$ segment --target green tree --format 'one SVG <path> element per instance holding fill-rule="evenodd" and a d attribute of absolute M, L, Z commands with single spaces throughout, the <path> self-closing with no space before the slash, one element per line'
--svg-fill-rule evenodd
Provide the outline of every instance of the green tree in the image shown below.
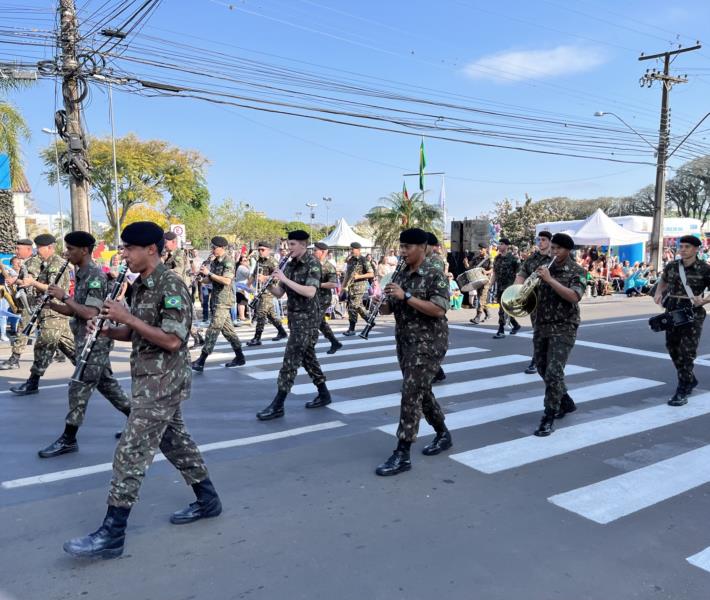
<path fill-rule="evenodd" d="M 552 221 L 571 220 L 571 214 L 564 199 L 556 198 L 535 202 L 530 196 L 526 195 L 526 201 L 513 203 L 508 199 L 498 202 L 490 216 L 492 221 L 499 224 L 501 228 L 501 236 L 508 238 L 515 245 L 523 247 L 534 245 L 535 237 L 535 228 L 538 223 Z"/>
<path fill-rule="evenodd" d="M 29 130 L 22 116 L 16 108 L 7 101 L 0 98 L 0 152 L 8 156 L 11 183 L 15 183 L 21 170 L 21 141 L 29 138 Z M 13 194 L 7 190 L 1 190 L 0 195 L 0 252 L 10 252 L 14 250 L 17 233 L 13 200 Z M 0 80 L 0 90 L 4 87 L 1 79 Z"/>
<path fill-rule="evenodd" d="M 394 192 L 389 195 L 380 199 L 383 204 L 371 208 L 366 217 L 372 230 L 374 244 L 384 251 L 397 248 L 400 232 L 405 228 L 415 227 L 434 232 L 439 238 L 443 240 L 443 213 L 438 207 L 426 203 L 422 193 L 413 193 L 408 201 L 401 192 Z"/>
<path fill-rule="evenodd" d="M 668 204 L 677 212 L 678 216 L 699 219 L 703 225 L 707 222 L 710 215 L 710 156 L 705 156 L 686 163 L 677 170 L 675 176 L 668 181 L 666 188 L 666 196 Z"/>

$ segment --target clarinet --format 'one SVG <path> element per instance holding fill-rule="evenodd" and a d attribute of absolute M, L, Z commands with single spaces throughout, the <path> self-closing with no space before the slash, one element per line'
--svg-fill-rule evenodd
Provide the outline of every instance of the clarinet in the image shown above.
<path fill-rule="evenodd" d="M 387 300 L 388 296 L 385 295 L 383 289 L 380 299 L 372 306 L 370 311 L 366 320 L 366 325 L 362 332 L 358 335 L 363 339 L 368 339 L 370 331 L 374 328 L 376 319 L 379 313 L 382 303 Z M 394 282 L 396 278 L 402 271 L 406 264 L 405 260 L 400 257 L 390 280 L 390 282 Z"/>
<path fill-rule="evenodd" d="M 102 328 L 107 318 L 99 318 L 96 323 L 96 327 L 89 336 L 77 360 L 75 370 L 70 380 L 77 382 L 82 382 L 83 375 L 93 348 L 100 334 Z M 115 300 L 118 296 L 128 271 L 127 263 L 123 262 L 119 268 L 119 271 L 113 287 L 107 296 L 105 300 Z"/>
<path fill-rule="evenodd" d="M 28 336 L 30 335 L 38 319 L 41 312 L 45 307 L 52 297 L 50 295 L 47 290 L 40 299 L 38 304 L 32 313 L 29 321 L 22 331 L 23 335 Z M 61 267 L 53 283 L 57 285 L 69 265 L 69 260 L 66 260 Z"/>
<path fill-rule="evenodd" d="M 276 278 L 272 274 L 267 281 L 263 285 L 260 290 L 256 293 L 253 299 L 249 302 L 248 306 L 253 312 L 256 308 L 261 298 L 268 288 L 273 284 Z M 278 270 L 282 270 L 290 259 L 290 253 L 280 261 L 278 266 Z"/>

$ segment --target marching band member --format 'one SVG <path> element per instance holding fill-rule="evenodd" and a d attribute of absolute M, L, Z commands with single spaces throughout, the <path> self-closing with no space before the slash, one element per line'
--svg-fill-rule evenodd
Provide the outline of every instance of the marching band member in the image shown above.
<path fill-rule="evenodd" d="M 498 253 L 495 258 L 493 266 L 493 273 L 490 284 L 492 288 L 496 284 L 496 299 L 500 306 L 499 310 L 498 331 L 493 337 L 495 339 L 500 339 L 505 337 L 505 326 L 508 316 L 502 308 L 501 298 L 506 288 L 513 284 L 519 267 L 519 261 L 510 250 L 510 241 L 506 238 L 501 238 L 498 245 Z M 511 331 L 511 335 L 515 335 L 519 331 L 521 327 L 514 317 L 510 317 Z"/>
<path fill-rule="evenodd" d="M 351 336 L 355 335 L 355 330 L 359 314 L 363 319 L 367 319 L 368 315 L 363 306 L 363 296 L 367 288 L 367 280 L 374 277 L 374 273 L 371 265 L 365 258 L 361 256 L 361 245 L 357 241 L 350 244 L 351 250 L 351 255 L 346 262 L 346 269 L 345 280 L 343 284 L 343 289 L 348 291 L 347 306 L 349 322 L 349 329 L 342 334 L 346 336 Z"/>

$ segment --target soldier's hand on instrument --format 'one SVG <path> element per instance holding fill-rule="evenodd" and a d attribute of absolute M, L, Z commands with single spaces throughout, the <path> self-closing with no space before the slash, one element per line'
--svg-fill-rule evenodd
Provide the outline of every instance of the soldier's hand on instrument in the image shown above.
<path fill-rule="evenodd" d="M 58 300 L 62 300 L 62 299 L 66 293 L 64 289 L 59 286 L 54 284 L 50 284 L 47 290 L 47 293 L 54 298 Z"/>
<path fill-rule="evenodd" d="M 697 307 L 699 307 L 705 304 L 704 299 L 701 297 L 697 296 L 693 296 L 692 301 L 693 305 Z"/>
<path fill-rule="evenodd" d="M 117 323 L 126 324 L 131 317 L 131 314 L 127 308 L 120 302 L 113 300 L 105 300 L 100 315 L 102 317 Z"/>
<path fill-rule="evenodd" d="M 385 286 L 385 293 L 389 296 L 398 300 L 404 300 L 404 291 L 398 284 L 394 283 L 390 283 Z"/>
<path fill-rule="evenodd" d="M 281 282 L 285 281 L 287 278 L 283 272 L 279 269 L 275 269 L 272 274 L 274 278 Z"/>
<path fill-rule="evenodd" d="M 98 321 L 98 316 L 87 321 L 86 326 L 87 332 L 90 336 L 97 329 Z M 106 336 L 110 326 L 108 322 L 104 322 L 100 334 Z"/>
<path fill-rule="evenodd" d="M 536 271 L 538 275 L 543 281 L 548 282 L 552 279 L 549 269 L 546 267 L 539 267 Z"/>
<path fill-rule="evenodd" d="M 654 297 L 654 301 L 657 305 L 661 305 L 663 300 L 662 294 L 656 294 Z"/>
<path fill-rule="evenodd" d="M 202 275 L 208 275 L 210 272 L 208 266 L 204 265 L 200 267 L 199 272 Z"/>

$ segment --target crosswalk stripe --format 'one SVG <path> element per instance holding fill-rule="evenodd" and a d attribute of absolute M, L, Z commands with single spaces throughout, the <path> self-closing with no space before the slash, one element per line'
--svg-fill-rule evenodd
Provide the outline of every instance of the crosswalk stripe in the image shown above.
<path fill-rule="evenodd" d="M 702 551 L 696 554 L 691 556 L 686 559 L 689 563 L 706 571 L 710 572 L 710 546 Z"/>
<path fill-rule="evenodd" d="M 441 385 L 437 384 L 434 388 L 434 394 L 439 399 L 489 390 L 526 384 L 540 382 L 539 377 L 534 374 L 516 373 L 512 374 Z M 327 407 L 342 414 L 352 414 L 398 406 L 401 400 L 400 392 L 352 400 L 334 402 Z M 468 364 L 470 369 L 482 368 L 529 361 L 529 356 L 516 355 L 499 356 L 466 363 L 455 363 L 460 365 Z M 594 369 L 573 365 L 566 365 L 565 374 L 569 376 L 593 371 Z M 445 372 L 450 373 L 455 372 L 450 368 L 455 365 L 446 365 Z M 489 361 L 485 364 L 477 366 L 484 361 Z M 327 386 L 332 387 L 329 381 Z M 400 378 L 402 373 L 398 373 Z"/>
<path fill-rule="evenodd" d="M 692 398 L 688 405 L 681 407 L 671 407 L 665 404 L 616 416 L 559 429 L 549 437 L 541 438 L 532 435 L 452 455 L 451 458 L 465 465 L 485 473 L 494 473 L 542 460 L 619 438 L 640 433 L 710 413 L 710 393 L 705 393 Z"/>
<path fill-rule="evenodd" d="M 697 449 L 651 465 L 580 488 L 548 498 L 551 503 L 598 523 L 605 524 L 671 498 L 706 483 L 710 482 L 710 472 L 707 467 L 710 460 L 710 446 L 705 446 Z M 710 554 L 706 559 L 706 565 L 710 565 Z"/>
<path fill-rule="evenodd" d="M 449 430 L 462 429 L 525 414 L 542 411 L 544 399 L 544 395 L 531 397 L 454 412 L 446 415 L 446 424 Z M 589 385 L 570 390 L 570 394 L 574 399 L 576 404 L 580 404 L 665 384 L 663 382 L 633 377 L 628 377 L 617 380 Z M 433 428 L 423 421 L 418 432 L 420 436 L 434 434 Z M 397 430 L 398 424 L 390 424 L 377 428 L 383 432 L 395 435 Z M 441 396 L 436 389 L 436 396 Z"/>
<path fill-rule="evenodd" d="M 359 368 L 392 363 L 397 362 L 397 358 L 396 353 L 388 356 L 380 357 L 373 357 L 361 360 L 345 360 L 338 362 L 330 362 L 322 363 L 323 370 L 327 373 L 338 370 Z M 462 356 L 475 353 L 486 352 L 486 349 L 475 347 L 465 347 L 452 349 L 448 351 L 447 356 Z M 270 371 L 265 371 L 249 372 L 248 375 L 253 378 L 261 380 L 269 379 L 273 379 L 278 376 L 279 370 L 274 370 Z M 378 347 L 368 347 L 362 351 L 373 353 L 384 348 Z M 354 353 L 354 351 L 347 351 L 347 358 Z M 303 368 L 299 368 L 299 374 L 305 372 Z M 395 350 L 397 345 L 392 345 L 388 347 Z M 250 362 L 249 365 L 256 366 L 254 362 Z"/>
<path fill-rule="evenodd" d="M 396 344 L 384 344 L 386 345 L 369 346 L 365 348 L 360 348 L 342 349 L 337 357 L 344 356 L 348 357 L 365 354 L 372 354 L 382 352 L 391 352 L 396 350 Z M 283 352 L 277 356 L 268 358 L 253 360 L 250 353 L 247 366 L 253 367 L 262 366 L 266 366 L 276 364 L 280 365 L 283 360 Z M 277 376 L 278 370 L 274 371 L 260 371 L 248 374 L 252 377 L 258 379 L 267 379 Z M 360 366 L 359 361 L 344 361 L 340 363 L 321 363 L 323 368 L 326 370 L 334 365 L 347 365 L 344 368 L 351 366 L 355 367 Z M 370 361 L 365 361 L 364 364 L 375 364 Z M 320 360 L 327 357 L 319 356 Z M 388 361 L 392 359 L 390 357 L 386 357 Z"/>

